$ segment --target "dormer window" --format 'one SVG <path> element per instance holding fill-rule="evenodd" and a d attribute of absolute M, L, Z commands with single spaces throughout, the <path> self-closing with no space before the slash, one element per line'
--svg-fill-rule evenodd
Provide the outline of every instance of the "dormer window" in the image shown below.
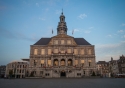
<path fill-rule="evenodd" d="M 71 44 L 71 40 L 67 40 L 67 44 Z"/>
<path fill-rule="evenodd" d="M 54 44 L 58 44 L 58 40 L 56 40 L 55 39 Z"/>

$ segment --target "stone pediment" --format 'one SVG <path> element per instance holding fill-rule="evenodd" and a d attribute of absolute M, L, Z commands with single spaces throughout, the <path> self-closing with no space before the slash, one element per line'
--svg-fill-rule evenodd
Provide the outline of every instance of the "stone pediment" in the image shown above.
<path fill-rule="evenodd" d="M 58 41 L 62 39 L 67 40 L 71 40 L 72 42 L 70 45 L 76 46 L 77 44 L 74 39 L 74 37 L 64 34 L 60 34 L 56 36 L 53 36 L 48 44 L 49 45 L 55 45 L 54 42 L 54 40 L 58 40 Z M 64 45 L 69 45 L 67 44 L 63 44 Z M 57 44 L 57 45 L 61 45 L 61 44 Z"/>

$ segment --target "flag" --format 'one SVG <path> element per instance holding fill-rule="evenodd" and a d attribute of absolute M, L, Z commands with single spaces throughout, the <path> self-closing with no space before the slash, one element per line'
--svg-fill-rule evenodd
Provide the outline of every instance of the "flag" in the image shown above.
<path fill-rule="evenodd" d="M 52 30 L 52 35 L 53 33 L 53 28 Z"/>
<path fill-rule="evenodd" d="M 73 36 L 74 31 L 73 29 L 72 34 Z"/>

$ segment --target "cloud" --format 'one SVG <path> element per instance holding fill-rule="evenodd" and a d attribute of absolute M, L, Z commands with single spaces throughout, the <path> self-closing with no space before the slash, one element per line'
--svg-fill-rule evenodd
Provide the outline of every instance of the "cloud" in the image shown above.
<path fill-rule="evenodd" d="M 79 32 L 81 30 L 78 29 L 74 29 L 74 32 Z"/>
<path fill-rule="evenodd" d="M 44 18 L 39 17 L 39 21 L 40 20 L 44 21 L 46 19 Z"/>
<path fill-rule="evenodd" d="M 87 34 L 91 32 L 90 30 L 86 30 L 86 31 L 83 32 Z"/>
<path fill-rule="evenodd" d="M 125 26 L 125 23 L 122 23 L 121 26 Z"/>
<path fill-rule="evenodd" d="M 125 34 L 123 37 L 125 38 Z"/>
<path fill-rule="evenodd" d="M 113 36 L 110 34 L 106 36 L 109 37 L 111 38 Z"/>
<path fill-rule="evenodd" d="M 123 33 L 125 31 L 122 30 L 118 30 L 118 33 Z"/>
<path fill-rule="evenodd" d="M 36 6 L 39 7 L 39 3 L 36 3 Z"/>
<path fill-rule="evenodd" d="M 49 10 L 49 8 L 46 8 L 45 11 L 48 12 Z"/>
<path fill-rule="evenodd" d="M 61 10 L 56 10 L 56 14 L 61 14 Z"/>
<path fill-rule="evenodd" d="M 93 29 L 95 27 L 89 27 L 89 29 Z"/>
<path fill-rule="evenodd" d="M 81 14 L 78 16 L 80 19 L 83 19 L 88 16 L 85 14 Z"/>
<path fill-rule="evenodd" d="M 125 41 L 120 41 L 122 42 L 110 44 L 96 44 L 95 47 L 96 54 L 97 58 L 97 60 L 110 60 L 111 57 L 115 58 L 113 59 L 118 59 L 119 55 L 125 54 L 124 51 L 125 53 Z"/>
<path fill-rule="evenodd" d="M 2 37 L 10 39 L 16 39 L 20 40 L 18 39 L 30 41 L 34 41 L 39 40 L 33 37 L 35 36 L 30 36 L 30 37 L 23 34 L 23 33 L 15 31 L 14 32 L 4 29 L 0 28 L 0 37 Z"/>

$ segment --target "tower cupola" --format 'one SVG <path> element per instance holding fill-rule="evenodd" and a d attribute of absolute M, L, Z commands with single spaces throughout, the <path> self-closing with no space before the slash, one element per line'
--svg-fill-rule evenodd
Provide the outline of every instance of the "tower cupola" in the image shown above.
<path fill-rule="evenodd" d="M 58 24 L 57 30 L 57 34 L 67 34 L 67 29 L 68 31 L 65 20 L 65 16 L 63 14 L 63 10 L 60 16 L 60 22 Z"/>

